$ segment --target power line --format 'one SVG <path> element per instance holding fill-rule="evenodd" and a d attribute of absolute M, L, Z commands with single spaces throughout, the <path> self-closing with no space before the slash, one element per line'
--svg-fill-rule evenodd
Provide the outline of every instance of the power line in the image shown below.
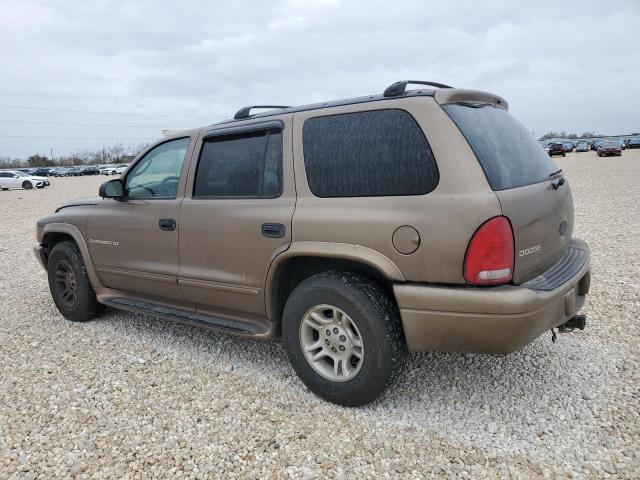
<path fill-rule="evenodd" d="M 15 148 L 0 148 L 0 152 L 26 152 L 38 150 L 44 151 L 50 148 L 57 150 L 90 150 L 102 147 L 91 147 L 67 146 L 61 146 L 45 144 L 47 145 L 40 147 L 32 147 L 34 146 Z M 132 143 L 128 145 L 133 145 Z"/>
<path fill-rule="evenodd" d="M 186 114 L 176 114 L 154 113 L 123 112 L 115 112 L 93 111 L 82 110 L 62 109 L 28 106 L 18 105 L 0 104 L 0 107 L 7 108 L 33 110 L 50 111 L 70 113 L 95 114 L 110 115 L 120 115 L 143 116 L 155 117 L 159 116 L 164 117 L 179 117 L 210 118 L 214 117 L 221 118 L 226 118 L 226 115 L 212 115 L 204 114 L 200 115 Z"/>
<path fill-rule="evenodd" d="M 111 124 L 98 124 L 55 122 L 32 121 L 24 120 L 6 120 L 0 119 L 0 122 L 7 123 L 26 124 L 49 125 L 71 126 L 88 127 L 110 127 L 143 128 L 168 128 L 167 125 L 133 125 Z"/>
<path fill-rule="evenodd" d="M 20 138 L 43 139 L 65 139 L 78 140 L 147 140 L 159 137 L 120 137 L 116 136 L 108 137 L 78 137 L 40 136 L 18 135 L 8 135 L 0 134 L 0 138 Z"/>

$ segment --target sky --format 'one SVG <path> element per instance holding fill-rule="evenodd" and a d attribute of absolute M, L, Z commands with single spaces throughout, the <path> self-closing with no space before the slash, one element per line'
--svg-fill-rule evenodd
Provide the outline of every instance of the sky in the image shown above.
<path fill-rule="evenodd" d="M 396 80 L 415 79 L 435 81 L 458 87 L 491 91 L 508 99 L 511 113 L 538 137 L 549 130 L 573 132 L 594 131 L 606 134 L 640 132 L 640 0 L 578 1 L 401 1 L 278 0 L 262 1 L 136 1 L 0 0 L 0 157 L 25 158 L 33 153 L 58 156 L 120 143 L 127 147 L 156 140 L 164 129 L 182 129 L 212 124 L 230 117 L 242 106 L 253 104 L 295 105 L 379 93 Z"/>

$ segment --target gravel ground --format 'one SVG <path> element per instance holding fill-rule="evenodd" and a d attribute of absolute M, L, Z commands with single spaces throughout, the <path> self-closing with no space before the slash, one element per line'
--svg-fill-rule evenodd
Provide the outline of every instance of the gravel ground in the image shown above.
<path fill-rule="evenodd" d="M 103 177 L 54 179 L 46 191 L 0 191 L 0 478 L 286 478 L 423 478 L 431 476 L 474 478 L 488 477 L 521 478 L 550 477 L 638 478 L 640 474 L 640 321 L 635 309 L 640 307 L 640 150 L 625 151 L 622 158 L 599 159 L 591 152 L 558 159 L 572 187 L 576 208 L 576 235 L 588 241 L 592 249 L 593 288 L 583 312 L 589 316 L 586 331 L 562 336 L 555 345 L 546 334 L 520 352 L 504 357 L 434 353 L 413 355 L 401 382 L 376 403 L 361 409 L 341 408 L 317 399 L 296 379 L 280 345 L 243 340 L 142 316 L 109 310 L 99 321 L 76 325 L 61 318 L 50 297 L 44 273 L 31 253 L 36 219 L 52 212 L 55 206 L 73 197 L 95 195 Z"/>

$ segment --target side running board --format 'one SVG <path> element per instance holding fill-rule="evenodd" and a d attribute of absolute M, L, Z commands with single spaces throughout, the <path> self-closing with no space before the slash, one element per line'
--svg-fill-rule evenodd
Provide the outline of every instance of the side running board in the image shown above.
<path fill-rule="evenodd" d="M 248 322 L 236 321 L 178 309 L 132 299 L 120 297 L 115 297 L 101 301 L 106 305 L 113 308 L 149 315 L 201 327 L 218 330 L 224 332 L 237 335 L 257 335 L 265 333 L 255 324 Z"/>

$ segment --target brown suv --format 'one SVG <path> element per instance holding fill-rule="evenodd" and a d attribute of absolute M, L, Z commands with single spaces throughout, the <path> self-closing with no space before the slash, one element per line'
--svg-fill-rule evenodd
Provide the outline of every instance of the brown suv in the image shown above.
<path fill-rule="evenodd" d="M 507 102 L 496 95 L 426 82 L 403 81 L 393 84 L 380 95 L 294 107 L 270 107 L 269 111 L 252 115 L 255 107 L 241 109 L 233 120 L 167 137 L 140 154 L 120 179 L 111 180 L 100 186 L 100 197 L 71 202 L 38 223 L 36 254 L 47 270 L 52 297 L 62 314 L 74 322 L 93 319 L 107 306 L 181 321 L 259 340 L 281 337 L 294 370 L 311 390 L 332 402 L 356 406 L 372 401 L 400 374 L 407 352 L 424 351 L 507 353 L 521 348 L 547 330 L 584 328 L 584 317 L 577 315 L 590 286 L 588 245 L 572 237 L 574 216 L 571 192 L 564 176 L 529 132 L 507 113 Z M 405 90 L 408 83 L 426 85 L 422 90 Z"/>

